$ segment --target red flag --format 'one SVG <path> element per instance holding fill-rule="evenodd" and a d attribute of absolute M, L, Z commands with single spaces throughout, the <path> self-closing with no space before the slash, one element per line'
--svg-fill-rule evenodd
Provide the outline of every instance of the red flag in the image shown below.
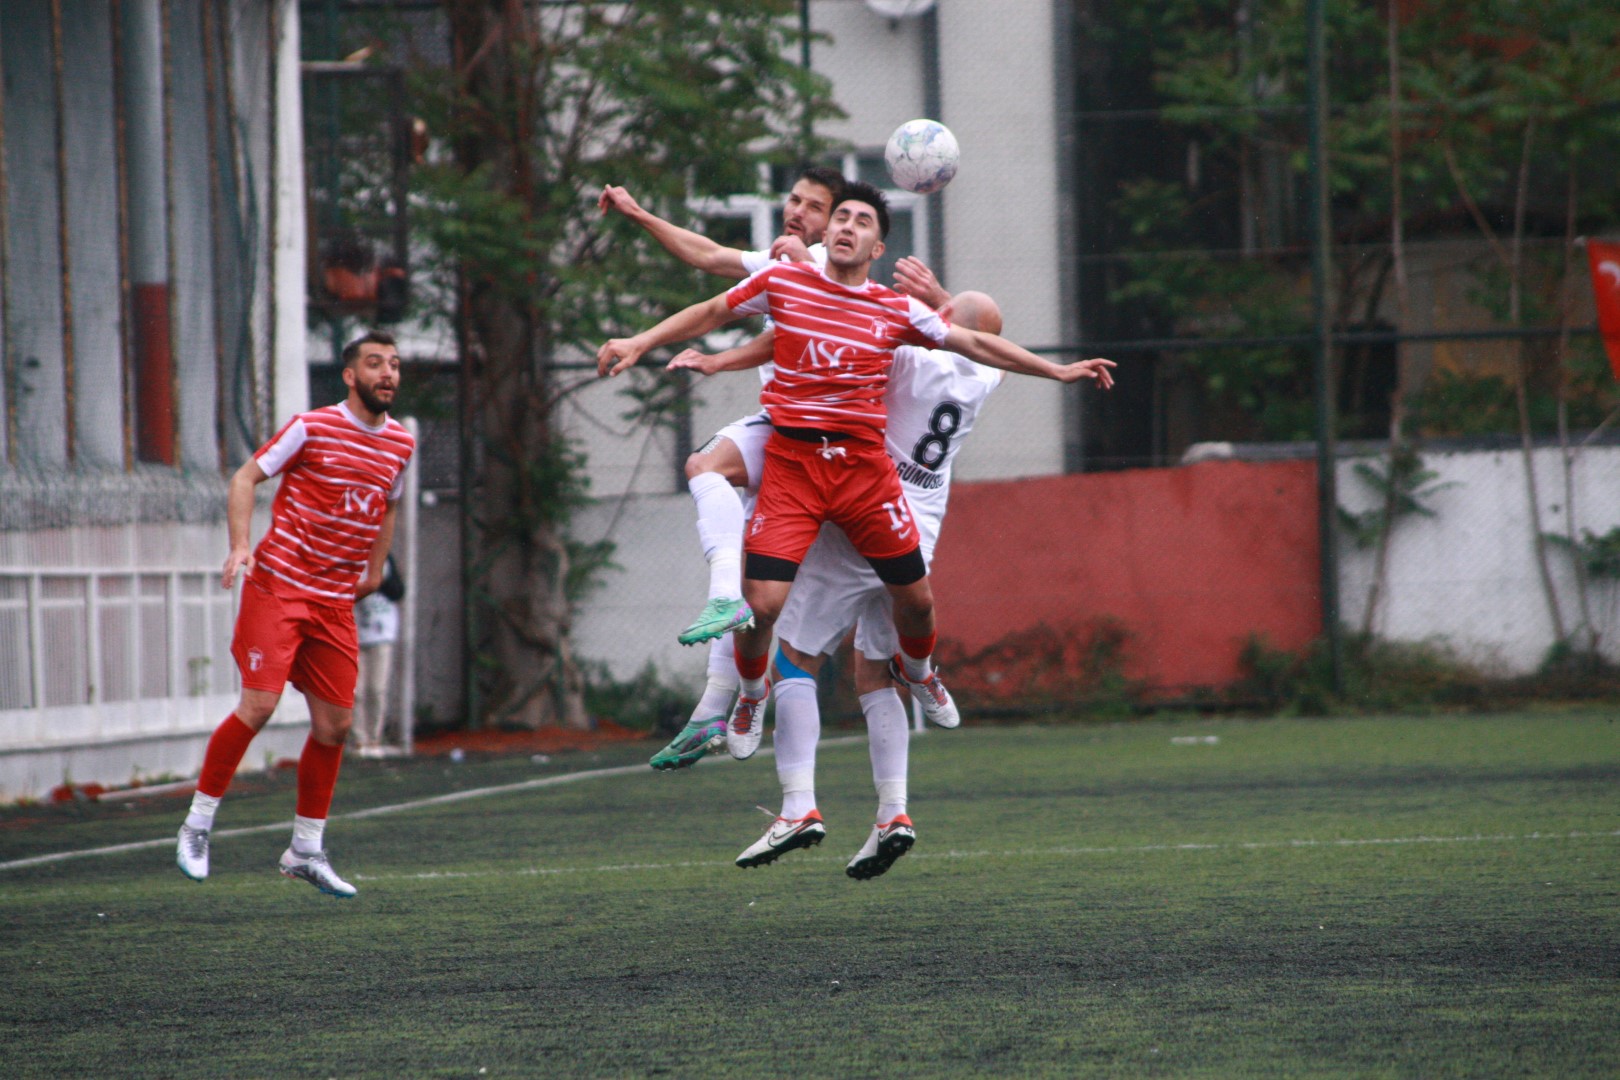
<path fill-rule="evenodd" d="M 1615 377 L 1620 380 L 1620 244 L 1588 241 L 1587 248 L 1599 328 Z"/>

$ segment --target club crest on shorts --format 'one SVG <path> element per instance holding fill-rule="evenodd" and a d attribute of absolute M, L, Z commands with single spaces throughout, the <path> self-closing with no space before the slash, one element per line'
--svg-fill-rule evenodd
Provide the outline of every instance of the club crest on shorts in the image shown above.
<path fill-rule="evenodd" d="M 258 647 L 252 647 L 247 650 L 246 656 L 250 672 L 258 672 L 263 665 L 264 655 Z"/>

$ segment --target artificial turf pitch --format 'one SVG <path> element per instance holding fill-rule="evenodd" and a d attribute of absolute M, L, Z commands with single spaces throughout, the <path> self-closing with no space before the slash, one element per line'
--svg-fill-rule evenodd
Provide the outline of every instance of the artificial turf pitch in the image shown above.
<path fill-rule="evenodd" d="M 864 744 L 845 736 L 822 748 L 819 795 L 828 841 L 762 869 L 739 871 L 730 860 L 763 831 L 778 795 L 769 757 L 660 775 L 640 766 L 654 744 L 554 757 L 346 764 L 327 838 L 336 866 L 361 892 L 342 902 L 275 874 L 293 806 L 290 777 L 241 781 L 220 812 L 210 881 L 195 885 L 174 869 L 172 840 L 184 798 L 0 812 L 0 1071 L 11 1077 L 56 1076 L 1182 1076 L 1620 1076 L 1620 727 L 1598 710 L 1453 718 L 1147 722 L 964 728 L 913 742 L 911 793 L 918 845 L 882 879 L 855 883 L 842 870 L 871 825 L 871 785 Z M 22 859 L 156 839 L 157 846 L 20 865 Z"/>

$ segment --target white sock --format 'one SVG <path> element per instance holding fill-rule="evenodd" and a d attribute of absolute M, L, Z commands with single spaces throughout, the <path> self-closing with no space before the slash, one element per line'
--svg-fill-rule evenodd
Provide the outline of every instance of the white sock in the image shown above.
<path fill-rule="evenodd" d="M 690 717 L 688 722 L 704 722 L 716 717 L 727 718 L 735 698 L 737 686 L 737 678 L 734 668 L 727 677 L 719 678 L 712 674 L 708 678 L 705 689 Z"/>
<path fill-rule="evenodd" d="M 790 820 L 795 820 L 803 817 L 816 808 L 814 788 L 814 766 L 809 766 L 789 772 L 778 771 L 783 790 L 783 802 L 780 817 Z"/>
<path fill-rule="evenodd" d="M 741 497 L 724 477 L 715 473 L 704 473 L 692 478 L 688 485 L 697 509 L 697 529 L 704 556 L 710 567 L 709 598 L 737 599 L 741 597 L 741 559 L 745 518 Z"/>
<path fill-rule="evenodd" d="M 192 829 L 211 830 L 217 810 L 223 797 L 210 796 L 199 792 L 195 792 L 184 824 Z"/>
<path fill-rule="evenodd" d="M 779 775 L 803 767 L 814 768 L 821 729 L 821 723 L 814 679 L 792 678 L 776 683 L 772 690 L 775 704 L 775 723 L 774 746 Z"/>
<path fill-rule="evenodd" d="M 906 814 L 907 802 L 907 779 L 903 778 L 879 781 L 876 784 L 878 796 L 878 808 L 875 822 L 881 825 L 893 821 L 896 817 Z"/>
<path fill-rule="evenodd" d="M 326 819 L 316 819 L 295 815 L 292 845 L 293 850 L 301 854 L 313 854 L 322 851 L 324 829 L 326 824 Z"/>
<path fill-rule="evenodd" d="M 886 688 L 860 696 L 859 701 L 869 730 L 869 750 L 873 778 L 879 801 L 877 821 L 881 824 L 906 811 L 907 785 L 910 731 L 904 704 L 894 689 Z"/>
<path fill-rule="evenodd" d="M 902 649 L 900 656 L 905 673 L 909 679 L 915 682 L 921 682 L 926 680 L 932 672 L 931 657 L 915 658 L 907 654 Z"/>

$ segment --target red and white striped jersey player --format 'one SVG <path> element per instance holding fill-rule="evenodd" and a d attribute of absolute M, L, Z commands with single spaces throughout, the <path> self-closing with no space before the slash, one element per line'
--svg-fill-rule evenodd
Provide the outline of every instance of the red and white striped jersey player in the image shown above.
<path fill-rule="evenodd" d="M 775 709 L 775 760 L 783 795 L 781 811 L 763 838 L 741 853 L 736 863 L 745 868 L 776 860 L 784 851 L 816 843 L 826 830 L 815 797 L 816 756 L 821 727 L 815 678 L 823 662 L 854 629 L 856 689 L 867 726 L 871 772 L 878 795 L 877 822 L 846 870 L 851 877 L 864 880 L 882 874 L 915 843 L 916 829 L 907 811 L 909 729 L 903 705 L 893 689 L 889 667 L 898 650 L 889 597 L 883 584 L 837 526 L 827 524 L 806 556 L 775 627 L 779 643 L 771 675 Z M 920 531 L 923 556 L 929 563 L 947 507 L 953 463 L 991 393 L 1001 382 L 1002 372 L 949 352 L 907 346 L 896 349 L 887 395 L 887 448 Z M 770 332 L 746 345 L 711 356 L 687 349 L 668 365 L 709 375 L 762 364 L 770 355 Z M 939 311 L 953 325 L 999 334 L 1002 323 L 998 304 L 983 292 L 965 292 L 946 298 Z M 1038 369 L 1016 369 L 1025 374 L 1057 378 L 1063 368 L 1046 362 Z M 686 753 L 691 761 L 702 755 L 702 747 Z"/>
<path fill-rule="evenodd" d="M 760 397 L 774 425 L 745 556 L 744 592 L 756 625 L 735 635 L 741 690 L 727 730 L 728 750 L 737 758 L 752 756 L 760 741 L 772 631 L 802 559 L 827 520 L 838 524 L 875 571 L 892 598 L 900 650 L 894 668 L 934 722 L 955 727 L 957 711 L 931 665 L 935 636 L 933 601 L 916 526 L 884 444 L 884 395 L 895 347 L 906 344 L 936 346 L 999 366 L 1043 363 L 1038 357 L 999 337 L 948 325 L 925 305 L 868 280 L 871 263 L 881 255 L 890 222 L 885 197 L 869 184 L 850 183 L 836 200 L 824 239 L 828 258 L 824 269 L 801 263 L 774 263 L 726 293 L 683 310 L 633 338 L 608 340 L 598 351 L 598 373 L 616 376 L 634 364 L 648 349 L 701 336 L 744 315 L 768 312 L 775 323 L 775 377 Z M 1086 360 L 1065 366 L 1065 382 L 1091 377 L 1109 385 L 1108 361 Z"/>
<path fill-rule="evenodd" d="M 324 850 L 324 830 L 352 717 L 359 654 L 353 603 L 380 586 L 406 469 L 414 450 L 414 437 L 387 413 L 399 385 L 400 365 L 393 337 L 374 330 L 344 348 L 342 377 L 349 391 L 345 402 L 297 415 L 235 473 L 230 483 L 227 511 L 231 550 L 222 570 L 222 586 L 231 589 L 238 571 L 246 571 L 231 650 L 241 674 L 242 690 L 236 710 L 217 727 L 207 747 L 190 812 L 180 831 L 176 862 L 187 876 L 202 882 L 209 874 L 209 836 L 218 806 L 253 737 L 265 726 L 289 681 L 307 697 L 312 727 L 299 759 L 293 839 L 280 861 L 281 872 L 341 898 L 357 891 L 334 872 Z M 248 545 L 255 487 L 273 475 L 283 478 L 272 505 L 270 527 L 255 550 Z"/>

